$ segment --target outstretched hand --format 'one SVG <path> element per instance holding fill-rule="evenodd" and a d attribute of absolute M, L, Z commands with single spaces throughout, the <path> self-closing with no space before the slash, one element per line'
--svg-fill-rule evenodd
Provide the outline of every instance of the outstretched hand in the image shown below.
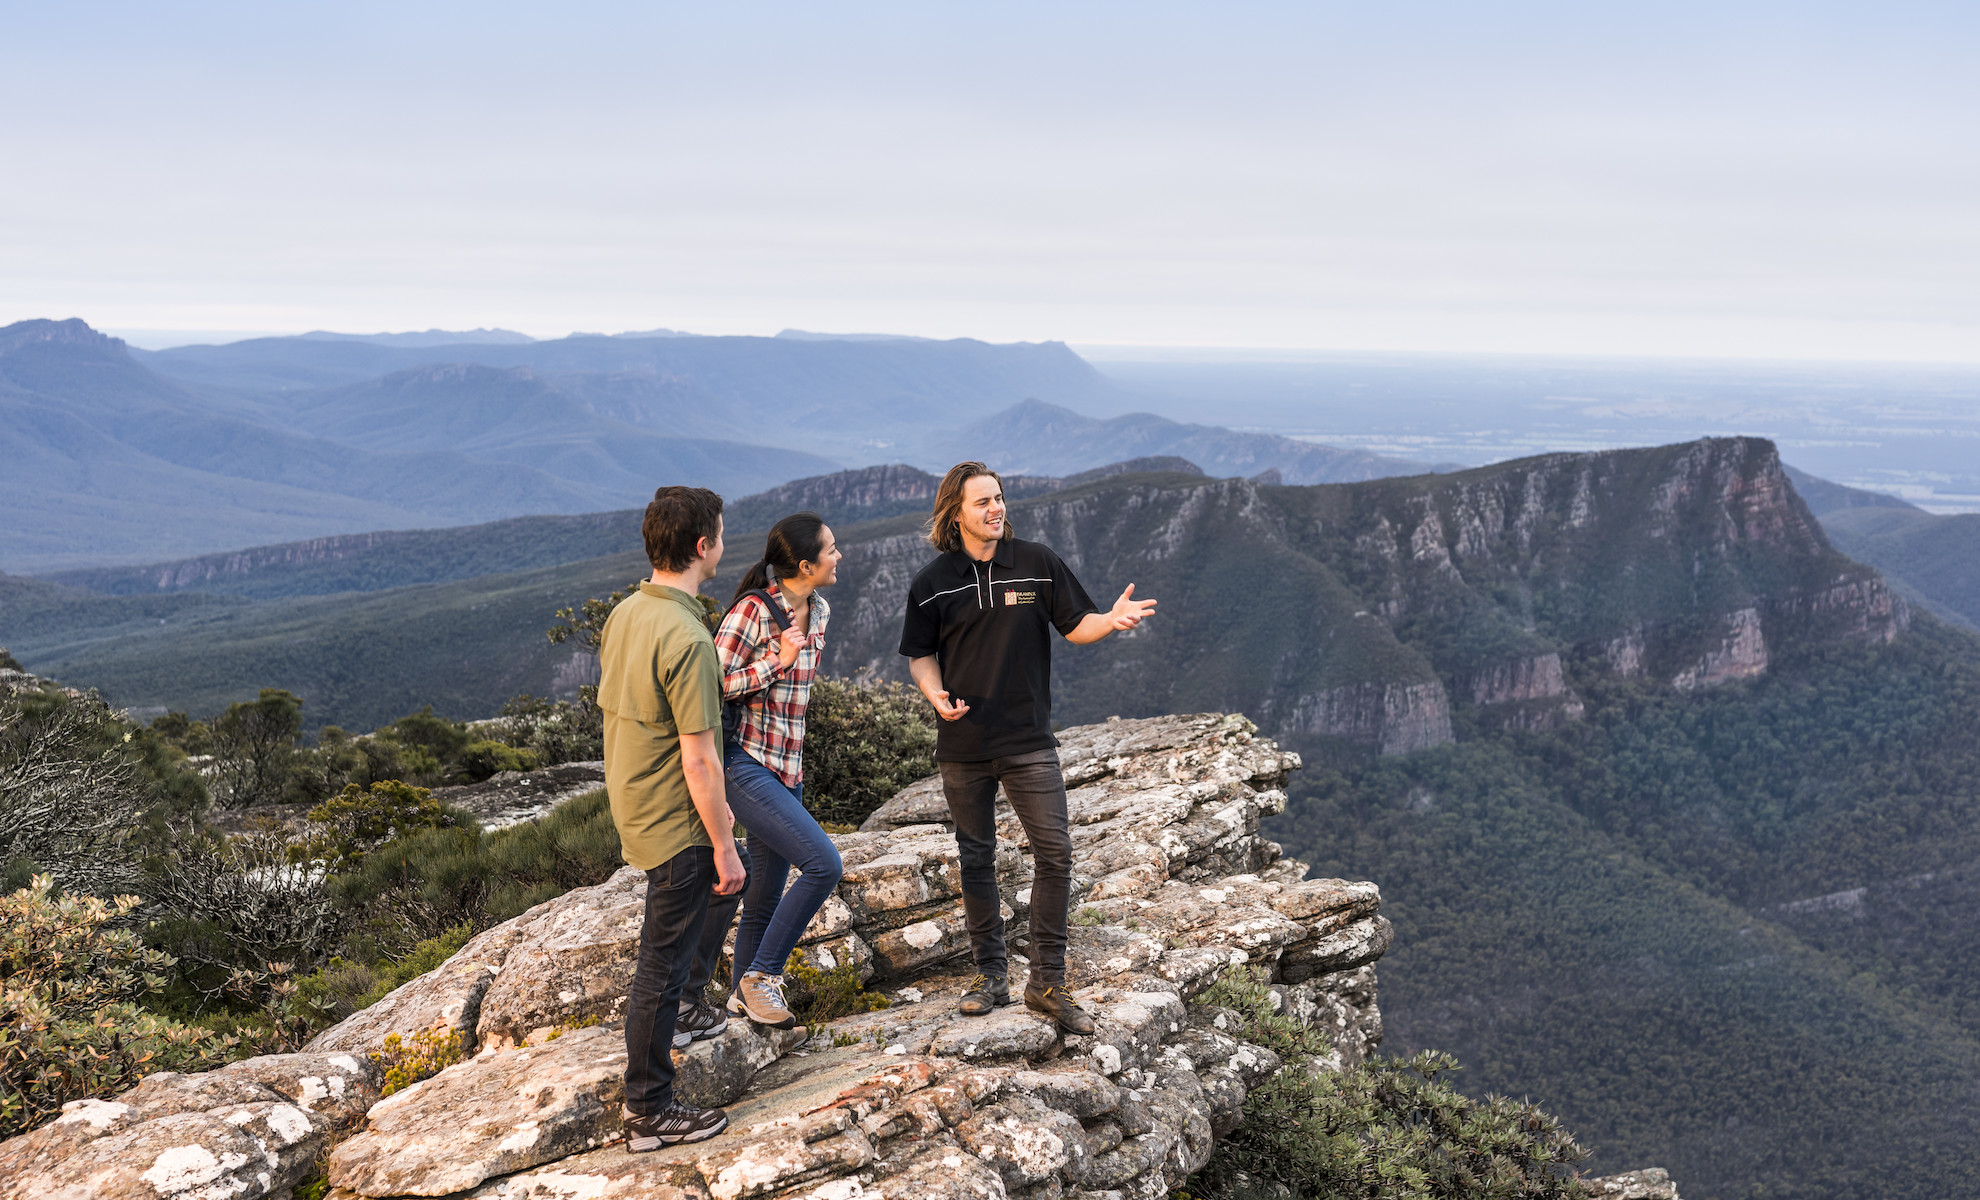
<path fill-rule="evenodd" d="M 951 694 L 945 690 L 928 693 L 928 697 L 941 720 L 951 722 L 958 720 L 970 710 L 966 701 L 951 700 Z"/>
<path fill-rule="evenodd" d="M 1133 600 L 1134 585 L 1130 583 L 1124 590 L 1107 616 L 1112 628 L 1116 630 L 1128 630 L 1134 628 L 1146 617 L 1152 614 L 1157 606 L 1157 600 Z"/>

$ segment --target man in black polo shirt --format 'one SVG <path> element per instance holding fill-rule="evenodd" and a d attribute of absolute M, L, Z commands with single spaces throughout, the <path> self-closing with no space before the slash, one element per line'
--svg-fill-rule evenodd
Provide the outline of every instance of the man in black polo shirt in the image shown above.
<path fill-rule="evenodd" d="M 1131 583 L 1109 612 L 1100 612 L 1068 568 L 1048 546 L 1015 539 L 1008 524 L 1000 477 L 979 461 L 953 466 L 939 487 L 926 537 L 941 554 L 918 574 L 910 587 L 900 648 L 915 682 L 941 718 L 936 755 L 958 842 L 965 912 L 978 976 L 962 999 L 961 1012 L 979 1016 L 1011 1001 L 1000 899 L 995 885 L 995 799 L 999 783 L 1026 831 L 1034 861 L 1030 914 L 1032 965 L 1023 1001 L 1074 1034 L 1093 1031 L 1092 1022 L 1064 989 L 1071 851 L 1065 787 L 1050 723 L 1050 660 L 1053 629 L 1075 644 L 1095 643 L 1117 630 L 1132 629 L 1157 606 L 1154 600 L 1135 601 Z"/>

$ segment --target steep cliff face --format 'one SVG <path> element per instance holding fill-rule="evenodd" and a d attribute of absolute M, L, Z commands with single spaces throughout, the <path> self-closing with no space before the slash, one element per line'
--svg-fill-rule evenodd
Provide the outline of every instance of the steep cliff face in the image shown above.
<path fill-rule="evenodd" d="M 1545 456 L 1462 473 L 1306 488 L 1146 474 L 1107 479 L 1013 504 L 1014 528 L 1057 549 L 1104 608 L 1128 582 L 1162 605 L 1153 621 L 1096 649 L 1062 648 L 1055 661 L 1057 713 L 1081 721 L 1118 709 L 1133 715 L 1204 708 L 1244 710 L 1275 736 L 1336 739 L 1395 754 L 1451 741 L 1455 705 L 1470 709 L 1484 726 L 1542 730 L 1581 718 L 1584 704 L 1571 685 L 1569 663 L 1586 659 L 1626 676 L 1643 675 L 1684 690 L 1761 675 L 1780 652 L 1829 639 L 1889 641 L 1907 626 L 1908 609 L 1877 574 L 1836 554 L 1792 489 L 1771 443 L 1754 439 L 1718 439 L 1656 449 Z M 835 604 L 834 670 L 906 677 L 896 651 L 902 595 L 931 552 L 906 519 L 851 530 Z"/>

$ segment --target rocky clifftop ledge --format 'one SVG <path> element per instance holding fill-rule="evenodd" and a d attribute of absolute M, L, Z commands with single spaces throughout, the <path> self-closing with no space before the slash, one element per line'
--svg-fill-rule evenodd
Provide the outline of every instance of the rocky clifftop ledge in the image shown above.
<path fill-rule="evenodd" d="M 1067 1036 L 1020 1006 L 974 1020 L 953 1012 L 968 973 L 955 850 L 932 782 L 907 788 L 858 833 L 837 838 L 847 869 L 839 891 L 808 929 L 803 947 L 819 967 L 851 962 L 895 1003 L 809 1031 L 764 1031 L 744 1021 L 676 1056 L 684 1099 L 730 1107 L 731 1130 L 708 1142 L 634 1157 L 617 1142 L 624 1053 L 618 1019 L 633 966 L 645 878 L 631 869 L 546 903 L 477 937 L 446 963 L 322 1034 L 301 1054 L 253 1059 L 201 1076 L 160 1073 L 114 1101 L 79 1101 L 46 1126 L 0 1145 L 0 1198 L 281 1199 L 321 1161 L 338 1200 L 404 1196 L 587 1200 L 640 1196 L 726 1200 L 748 1197 L 910 1198 L 939 1197 L 1161 1197 L 1207 1160 L 1216 1140 L 1237 1126 L 1246 1090 L 1281 1066 L 1273 1053 L 1235 1038 L 1232 1013 L 1190 1001 L 1234 964 L 1265 966 L 1285 1010 L 1333 1033 L 1332 1067 L 1359 1063 L 1382 1037 L 1373 966 L 1392 938 L 1373 883 L 1313 879 L 1256 832 L 1260 815 L 1281 810 L 1285 775 L 1300 765 L 1240 717 L 1211 714 L 1108 722 L 1063 733 L 1076 851 L 1077 899 L 1068 980 L 1099 1024 L 1093 1036 Z M 385 1099 L 374 1055 L 391 1034 L 457 1031 L 472 1058 Z M 1005 819 L 998 874 L 1015 933 L 1022 929 L 1030 886 L 1020 827 Z"/>

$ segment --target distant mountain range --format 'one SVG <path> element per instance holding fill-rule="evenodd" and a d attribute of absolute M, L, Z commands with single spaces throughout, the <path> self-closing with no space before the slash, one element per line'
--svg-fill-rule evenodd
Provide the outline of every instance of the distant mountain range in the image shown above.
<path fill-rule="evenodd" d="M 1275 470 L 1286 484 L 1349 482 L 1428 471 L 1422 463 L 1260 433 L 1237 432 L 1219 427 L 1182 423 L 1140 412 L 1101 421 L 1034 399 L 966 427 L 946 442 L 952 458 L 981 457 L 1017 474 L 1067 475 L 1113 458 L 1171 456 L 1189 460 L 1211 475 L 1247 477 Z"/>
<path fill-rule="evenodd" d="M 938 470 L 958 458 L 991 454 L 1031 472 L 1060 476 L 1141 454 L 1189 454 L 1215 474 L 1280 469 L 1288 479 L 1359 478 L 1413 468 L 1397 460 L 1137 416 L 1097 422 L 1056 404 L 1087 404 L 1118 412 L 1128 399 L 1061 343 L 1009 345 L 791 331 L 776 338 L 700 337 L 667 330 L 539 341 L 505 330 L 358 335 L 324 333 L 140 352 L 71 320 L 21 322 L 0 330 L 0 434 L 10 469 L 0 479 L 0 571 L 35 572 L 163 559 L 380 529 L 417 529 L 534 514 L 611 511 L 642 503 L 660 482 L 695 483 L 734 496 L 855 463 L 892 460 Z"/>

